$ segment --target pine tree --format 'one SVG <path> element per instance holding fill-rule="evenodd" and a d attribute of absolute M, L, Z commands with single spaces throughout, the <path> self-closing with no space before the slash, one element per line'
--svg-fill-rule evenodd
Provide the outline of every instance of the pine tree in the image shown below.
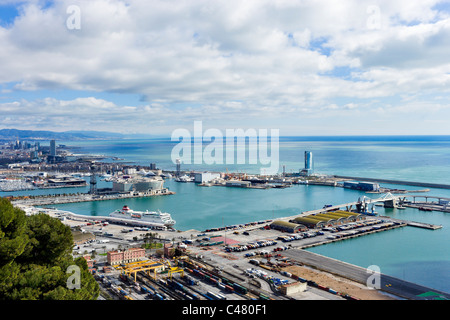
<path fill-rule="evenodd" d="M 84 300 L 97 299 L 99 292 L 98 284 L 89 272 L 86 261 L 82 258 L 73 259 L 71 255 L 73 240 L 70 229 L 59 221 L 45 214 L 39 214 L 27 217 L 22 210 L 13 207 L 8 200 L 0 198 L 0 299 L 16 299 L 39 300 L 49 299 L 56 300 Z M 72 289 L 67 286 L 68 280 L 71 274 L 66 272 L 71 265 L 79 267 L 80 289 Z"/>

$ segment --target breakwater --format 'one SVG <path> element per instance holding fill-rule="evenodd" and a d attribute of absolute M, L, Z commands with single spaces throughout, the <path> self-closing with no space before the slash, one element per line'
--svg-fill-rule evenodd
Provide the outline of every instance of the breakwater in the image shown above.
<path fill-rule="evenodd" d="M 423 182 L 417 182 L 398 180 L 371 178 L 360 177 L 344 176 L 334 175 L 334 178 L 345 179 L 363 181 L 374 182 L 385 183 L 403 185 L 414 186 L 418 186 L 422 187 L 431 188 L 450 189 L 450 185 L 446 184 L 427 183 Z"/>

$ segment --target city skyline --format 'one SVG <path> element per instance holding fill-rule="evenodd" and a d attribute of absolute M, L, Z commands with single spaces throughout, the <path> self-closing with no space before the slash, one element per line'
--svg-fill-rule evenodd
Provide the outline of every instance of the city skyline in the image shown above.
<path fill-rule="evenodd" d="M 116 0 L 74 1 L 7 0 L 0 3 L 0 39 L 2 43 L 0 74 L 0 129 L 9 128 L 58 131 L 83 130 L 168 135 L 177 128 L 191 129 L 195 121 L 203 121 L 205 128 L 266 128 L 280 129 L 280 135 L 319 135 L 450 134 L 450 106 L 448 102 L 450 85 L 450 6 L 448 1 L 284 1 L 152 1 Z"/>

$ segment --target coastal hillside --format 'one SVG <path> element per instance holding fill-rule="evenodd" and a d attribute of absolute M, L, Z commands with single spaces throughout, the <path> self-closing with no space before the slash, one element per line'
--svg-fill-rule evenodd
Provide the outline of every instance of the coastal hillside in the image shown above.
<path fill-rule="evenodd" d="M 82 140 L 99 139 L 115 139 L 138 138 L 152 138 L 149 135 L 125 134 L 111 132 L 89 131 L 67 131 L 63 132 L 45 131 L 30 130 L 8 129 L 0 129 L 0 140 L 10 141 L 15 139 L 22 140 L 50 140 L 52 139 L 66 141 Z"/>

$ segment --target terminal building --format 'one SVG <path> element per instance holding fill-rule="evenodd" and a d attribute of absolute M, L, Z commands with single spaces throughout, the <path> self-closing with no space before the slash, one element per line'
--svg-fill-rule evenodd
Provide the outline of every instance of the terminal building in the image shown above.
<path fill-rule="evenodd" d="M 145 192 L 157 190 L 162 190 L 163 188 L 164 180 L 159 177 L 154 177 L 150 178 L 146 177 L 139 177 L 127 179 L 121 178 L 113 181 L 113 187 L 112 191 L 115 192 L 123 193 L 136 191 L 137 192 Z"/>

